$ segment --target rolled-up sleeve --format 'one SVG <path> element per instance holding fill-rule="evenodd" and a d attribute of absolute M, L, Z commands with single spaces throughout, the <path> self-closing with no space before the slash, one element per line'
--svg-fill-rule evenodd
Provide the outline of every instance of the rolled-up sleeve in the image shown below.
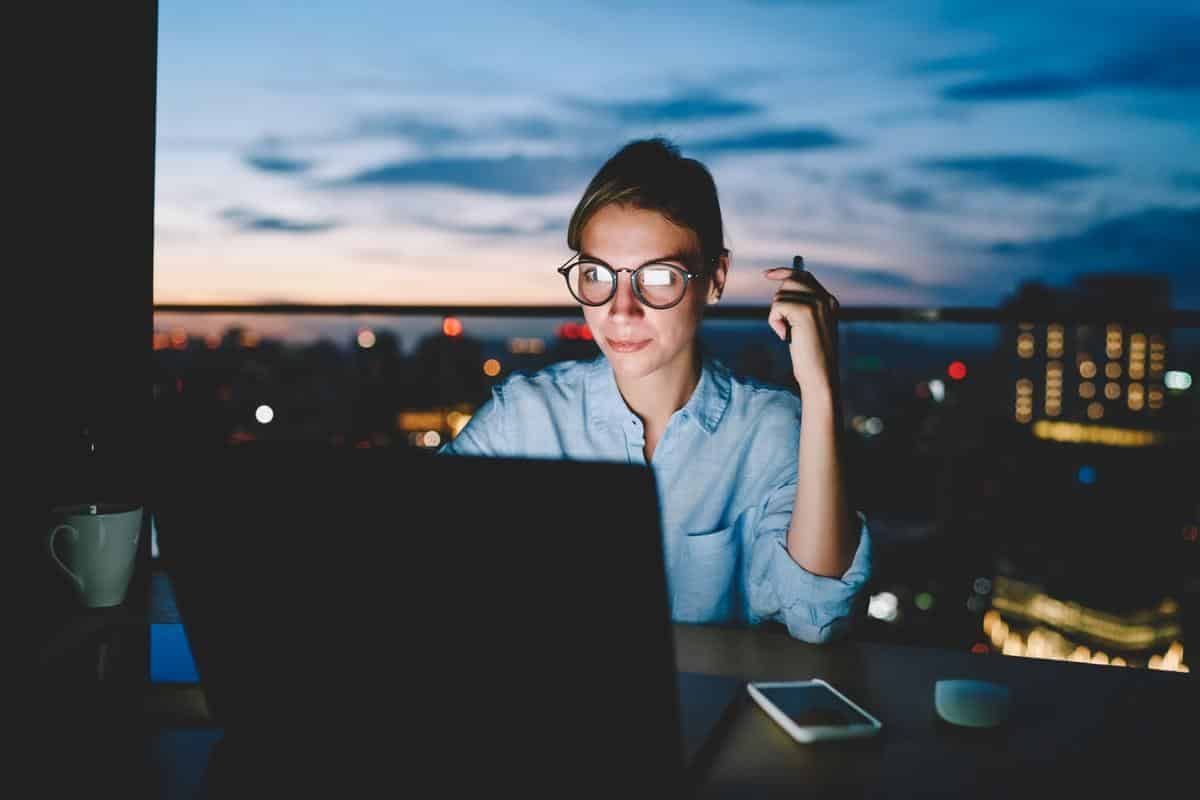
<path fill-rule="evenodd" d="M 841 577 L 816 576 L 796 563 L 787 550 L 786 540 L 794 502 L 796 484 L 793 480 L 775 488 L 767 499 L 751 542 L 747 591 L 751 621 L 775 620 L 785 624 L 792 637 L 812 643 L 824 643 L 844 633 L 849 627 L 871 571 L 871 542 L 866 519 L 861 512 L 857 514 L 860 532 L 858 547 L 850 565 Z"/>

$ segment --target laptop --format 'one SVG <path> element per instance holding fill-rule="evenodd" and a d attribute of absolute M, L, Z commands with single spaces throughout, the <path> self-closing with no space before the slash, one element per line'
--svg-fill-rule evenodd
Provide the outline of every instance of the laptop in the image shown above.
<path fill-rule="evenodd" d="M 745 681 L 728 676 L 683 671 L 677 674 L 677 688 L 679 699 L 685 763 L 692 782 L 701 780 L 704 772 L 710 764 L 724 734 L 746 697 Z"/>
<path fill-rule="evenodd" d="M 446 456 L 411 450 L 261 442 L 163 452 L 152 502 L 158 545 L 212 715 L 225 730 L 219 774 L 235 792 L 252 785 L 266 788 L 367 785 L 388 791 L 433 784 L 440 793 L 511 789 L 534 795 L 644 791 L 686 794 L 694 775 L 687 757 L 698 755 L 696 713 L 685 736 L 679 705 L 689 696 L 675 672 L 657 493 L 652 471 L 641 465 Z"/>

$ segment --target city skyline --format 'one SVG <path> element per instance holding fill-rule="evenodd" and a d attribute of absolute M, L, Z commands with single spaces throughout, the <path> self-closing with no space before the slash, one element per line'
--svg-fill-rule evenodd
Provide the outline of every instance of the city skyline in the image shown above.
<path fill-rule="evenodd" d="M 160 5 L 156 170 L 155 301 L 161 303 L 373 303 L 568 304 L 555 268 L 566 256 L 565 223 L 587 180 L 604 159 L 628 139 L 663 134 L 708 165 L 717 179 L 733 260 L 727 302 L 767 303 L 774 286 L 760 272 L 801 252 L 814 273 L 847 305 L 996 305 L 1026 279 L 1066 285 L 1079 273 L 1130 271 L 1165 275 L 1177 308 L 1200 308 L 1200 175 L 1189 158 L 1200 142 L 1200 49 L 1182 33 L 1200 17 L 1182 3 L 1124 4 L 928 4 L 732 2 L 642 9 L 633 4 L 524 5 L 398 8 L 393 4 L 188 3 L 171 0 Z"/>
<path fill-rule="evenodd" d="M 871 635 L 894 640 L 1024 656 L 1184 671 L 1181 599 L 1188 602 L 1175 567 L 1186 570 L 1195 540 L 1194 496 L 1181 465 L 1194 450 L 1195 393 L 1178 385 L 1159 412 L 1124 418 L 1112 407 L 1099 422 L 1065 400 L 1060 414 L 1049 409 L 1052 359 L 1074 367 L 1077 341 L 1112 365 L 1118 356 L 1109 326 L 1097 327 L 1099 342 L 1076 336 L 1074 326 L 1049 323 L 1031 331 L 1019 322 L 980 325 L 853 323 L 844 331 L 844 417 L 851 483 L 858 506 L 868 512 L 882 564 L 867 612 L 877 624 Z M 486 336 L 478 319 L 444 319 L 410 340 L 385 327 L 361 326 L 357 338 L 305 344 L 260 339 L 253 326 L 230 327 L 220 339 L 201 340 L 178 331 L 156 333 L 154 394 L 164 433 L 235 444 L 257 440 L 318 440 L 339 446 L 436 448 L 459 431 L 492 389 L 513 372 L 537 370 L 555 361 L 595 356 L 596 351 L 573 323 L 557 321 L 558 335 L 541 339 L 526 329 L 507 341 Z M 786 387 L 791 378 L 786 357 L 765 332 L 740 321 L 724 321 L 703 333 L 714 353 L 737 372 Z M 1014 417 L 1012 391 L 1032 367 L 1036 418 Z M 1134 352 L 1143 331 L 1130 328 L 1127 333 L 1129 378 L 1137 371 L 1155 372 L 1152 345 L 1144 365 Z M 990 330 L 990 344 L 967 346 L 959 334 L 964 326 Z M 942 336 L 920 341 L 900 336 L 906 328 L 936 329 Z M 1079 436 L 1042 435 L 1044 425 L 1078 428 Z M 1186 363 L 1173 345 L 1164 352 L 1166 363 Z M 523 329 L 530 319 L 489 320 Z M 1073 396 L 1077 385 L 1065 374 L 1062 387 Z"/>

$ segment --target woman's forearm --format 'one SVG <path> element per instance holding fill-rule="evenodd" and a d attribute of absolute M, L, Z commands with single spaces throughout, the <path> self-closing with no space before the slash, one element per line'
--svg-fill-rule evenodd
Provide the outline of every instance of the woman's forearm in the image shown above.
<path fill-rule="evenodd" d="M 817 389 L 802 392 L 803 399 L 798 460 L 798 483 L 787 540 L 787 549 L 793 560 L 807 571 L 820 576 L 841 577 L 849 567 L 858 546 L 859 531 L 847 502 L 843 478 L 843 466 L 837 440 L 837 427 L 835 403 L 831 392 Z"/>

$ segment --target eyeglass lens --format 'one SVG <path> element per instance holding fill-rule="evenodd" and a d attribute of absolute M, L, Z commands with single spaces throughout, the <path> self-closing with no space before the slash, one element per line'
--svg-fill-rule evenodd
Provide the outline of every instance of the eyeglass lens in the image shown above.
<path fill-rule="evenodd" d="M 668 306 L 680 301 L 686 288 L 686 274 L 678 268 L 663 264 L 650 264 L 633 271 L 635 295 L 639 295 L 644 302 L 652 306 Z M 603 304 L 613 296 L 618 274 L 604 265 L 588 262 L 583 262 L 571 266 L 567 276 L 570 289 L 580 301 L 590 304 Z"/>

